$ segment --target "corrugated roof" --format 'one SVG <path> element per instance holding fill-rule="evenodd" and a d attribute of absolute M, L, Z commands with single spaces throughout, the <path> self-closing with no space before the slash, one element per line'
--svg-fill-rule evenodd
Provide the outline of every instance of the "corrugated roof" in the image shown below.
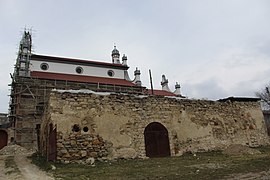
<path fill-rule="evenodd" d="M 154 91 L 154 95 L 167 96 L 176 96 L 174 93 L 162 90 L 155 90 L 157 89 L 153 90 Z M 151 89 L 147 89 L 147 92 L 146 93 L 150 95 L 152 95 L 152 90 Z"/>
<path fill-rule="evenodd" d="M 32 71 L 31 73 L 31 77 L 39 78 L 42 79 L 61 80 L 71 81 L 89 83 L 94 83 L 107 84 L 125 86 L 137 86 L 131 82 L 124 79 L 109 78 L 99 77 L 90 76 L 74 75 L 68 74 L 52 73 L 46 72 Z"/>
<path fill-rule="evenodd" d="M 261 100 L 260 98 L 254 97 L 229 97 L 224 99 L 220 99 L 217 101 L 224 102 L 228 101 L 235 102 L 233 101 L 244 102 L 256 102 Z"/>

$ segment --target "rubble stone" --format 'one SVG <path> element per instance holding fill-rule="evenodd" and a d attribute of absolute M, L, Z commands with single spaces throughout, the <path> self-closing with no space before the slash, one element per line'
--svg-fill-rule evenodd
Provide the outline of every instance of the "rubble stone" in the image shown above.
<path fill-rule="evenodd" d="M 210 151 L 211 150 L 223 149 L 232 144 L 246 145 L 252 147 L 269 144 L 269 138 L 267 134 L 262 113 L 259 102 L 223 102 L 203 100 L 180 99 L 155 96 L 141 96 L 117 94 L 104 95 L 77 93 L 79 94 L 63 93 L 55 91 L 50 94 L 48 107 L 43 117 L 43 121 L 41 129 L 41 142 L 43 153 L 45 155 L 49 145 L 48 138 L 50 123 L 57 125 L 57 152 L 58 150 L 57 160 L 64 162 L 77 162 L 82 161 L 85 163 L 88 158 L 103 159 L 128 158 L 146 158 L 144 136 L 144 132 L 147 125 L 153 122 L 157 122 L 163 125 L 168 131 L 168 134 L 171 156 L 178 156 L 186 152 Z M 72 128 L 76 123 L 79 127 L 78 133 L 71 130 Z M 81 106 L 86 104 L 87 108 L 76 108 Z M 59 112 L 61 108 L 65 112 Z"/>

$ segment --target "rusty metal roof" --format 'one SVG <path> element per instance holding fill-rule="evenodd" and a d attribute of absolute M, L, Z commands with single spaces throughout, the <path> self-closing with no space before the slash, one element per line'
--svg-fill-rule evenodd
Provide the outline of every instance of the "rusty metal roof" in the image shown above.
<path fill-rule="evenodd" d="M 99 77 L 90 76 L 74 75 L 68 74 L 52 73 L 46 72 L 32 71 L 31 73 L 31 77 L 39 78 L 42 79 L 61 80 L 71 81 L 89 83 L 94 83 L 107 84 L 125 86 L 137 86 L 131 82 L 124 79 L 109 78 Z"/>

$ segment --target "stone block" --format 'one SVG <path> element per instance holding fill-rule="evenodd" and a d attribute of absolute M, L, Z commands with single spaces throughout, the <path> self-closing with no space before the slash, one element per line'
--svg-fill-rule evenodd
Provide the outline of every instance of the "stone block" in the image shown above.
<path fill-rule="evenodd" d="M 82 157 L 86 157 L 87 155 L 87 151 L 80 151 L 80 153 Z"/>
<path fill-rule="evenodd" d="M 98 153 L 96 152 L 90 152 L 89 155 L 90 157 L 94 157 L 94 158 L 98 157 Z"/>
<path fill-rule="evenodd" d="M 95 159 L 92 157 L 88 158 L 85 160 L 86 165 L 87 164 L 93 165 L 95 163 Z"/>
<path fill-rule="evenodd" d="M 93 145 L 100 145 L 101 142 L 97 139 L 94 139 L 92 142 Z"/>

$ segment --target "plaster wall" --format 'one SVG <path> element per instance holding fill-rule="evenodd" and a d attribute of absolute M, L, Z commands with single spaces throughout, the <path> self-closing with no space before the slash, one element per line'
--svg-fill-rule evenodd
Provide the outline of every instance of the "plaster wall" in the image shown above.
<path fill-rule="evenodd" d="M 141 96 L 114 94 L 106 95 L 100 95 L 93 93 L 81 93 L 61 92 L 53 91 L 50 95 L 48 106 L 43 119 L 41 140 L 43 145 L 42 150 L 47 149 L 48 144 L 46 136 L 48 133 L 48 124 L 52 123 L 57 126 L 57 159 L 61 161 L 81 161 L 90 157 L 107 159 L 122 158 L 146 158 L 145 150 L 144 133 L 145 127 L 152 122 L 158 122 L 165 126 L 168 131 L 171 155 L 176 156 L 181 155 L 185 152 L 207 151 L 221 149 L 231 144 L 240 144 L 252 147 L 269 144 L 269 139 L 267 134 L 262 112 L 260 108 L 260 104 L 256 102 L 221 102 L 201 100 L 195 100 L 181 99 L 153 96 Z M 73 128 L 75 124 L 81 128 L 76 133 Z"/>
<path fill-rule="evenodd" d="M 49 69 L 45 71 L 48 72 L 54 73 L 71 74 L 76 75 L 89 76 L 102 77 L 111 78 L 124 79 L 124 70 L 108 68 L 96 67 L 91 66 L 87 66 L 79 65 L 79 66 L 83 68 L 83 73 L 81 74 L 76 73 L 76 69 L 78 66 L 78 65 L 72 64 L 56 63 L 52 62 L 40 61 L 31 60 L 30 67 L 31 71 L 43 71 L 40 67 L 40 66 L 42 63 L 46 63 L 49 65 Z M 114 72 L 114 76 L 112 77 L 111 77 L 107 74 L 108 70 L 112 70 Z"/>

